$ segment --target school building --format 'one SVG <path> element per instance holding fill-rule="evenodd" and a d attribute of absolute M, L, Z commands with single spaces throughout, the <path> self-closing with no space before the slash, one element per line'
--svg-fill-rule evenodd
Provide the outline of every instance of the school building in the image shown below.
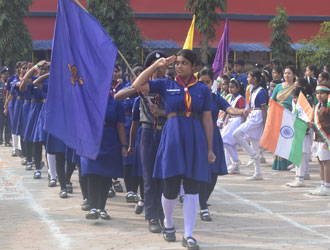
<path fill-rule="evenodd" d="M 316 35 L 319 30 L 321 22 L 330 21 L 330 7 L 329 0 L 316 0 L 312 2 L 308 0 L 227 0 L 227 13 L 222 13 L 219 9 L 217 12 L 221 19 L 218 26 L 216 26 L 216 38 L 209 42 L 210 48 L 216 48 L 221 37 L 224 27 L 225 19 L 229 18 L 229 34 L 231 55 L 232 59 L 241 58 L 252 63 L 269 61 L 271 56 L 271 52 L 269 48 L 271 34 L 271 30 L 268 26 L 268 22 L 273 18 L 276 13 L 276 7 L 281 6 L 286 8 L 289 16 L 290 26 L 287 31 L 293 42 L 292 48 L 299 49 L 299 41 L 303 39 L 309 40 L 312 36 Z M 156 48 L 176 50 L 183 46 L 192 18 L 192 14 L 185 10 L 186 0 L 169 0 L 165 1 L 145 0 L 129 0 L 129 4 L 133 10 L 137 25 L 141 31 L 141 35 L 146 40 L 143 45 L 144 49 L 151 48 Z M 26 23 L 34 41 L 34 50 L 36 56 L 44 54 L 49 58 L 51 47 L 57 8 L 57 0 L 35 0 L 30 8 L 30 13 L 24 18 Z M 202 37 L 195 29 L 194 48 L 198 48 Z M 86 6 L 85 0 L 79 1 Z"/>

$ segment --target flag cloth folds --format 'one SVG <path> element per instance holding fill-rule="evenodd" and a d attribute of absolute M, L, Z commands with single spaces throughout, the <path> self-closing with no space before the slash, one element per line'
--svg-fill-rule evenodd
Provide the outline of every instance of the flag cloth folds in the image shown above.
<path fill-rule="evenodd" d="M 300 119 L 294 114 L 282 106 L 271 99 L 269 103 L 270 105 L 269 107 L 265 129 L 260 142 L 260 146 L 267 149 L 276 155 L 288 160 L 295 164 L 299 166 L 301 162 L 302 156 L 303 142 L 307 129 L 307 125 L 304 121 Z"/>
<path fill-rule="evenodd" d="M 229 26 L 228 19 L 226 19 L 225 28 L 218 46 L 214 61 L 212 67 L 214 74 L 215 79 L 220 75 L 222 75 L 224 69 L 225 63 L 229 55 L 230 50 L 229 45 Z"/>
<path fill-rule="evenodd" d="M 313 122 L 314 117 L 314 113 L 313 109 L 303 93 L 301 91 L 300 93 L 297 102 L 297 103 L 294 108 L 298 114 L 299 118 L 300 118 L 306 122 Z"/>
<path fill-rule="evenodd" d="M 68 146 L 76 150 L 77 154 L 88 158 L 95 159 L 99 153 L 103 130 L 105 115 L 115 62 L 117 54 L 117 49 L 112 40 L 103 28 L 95 18 L 71 0 L 59 0 L 53 43 L 47 100 L 46 105 L 45 130 L 64 142 Z"/>
<path fill-rule="evenodd" d="M 193 50 L 193 45 L 194 31 L 195 27 L 194 29 L 195 23 L 195 15 L 193 15 L 193 17 L 192 22 L 190 27 L 184 44 L 183 49 Z"/>

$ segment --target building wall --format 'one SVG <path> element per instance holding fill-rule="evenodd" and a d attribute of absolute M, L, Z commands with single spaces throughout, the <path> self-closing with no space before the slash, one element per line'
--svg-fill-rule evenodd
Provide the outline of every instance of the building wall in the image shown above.
<path fill-rule="evenodd" d="M 229 17 L 230 31 L 230 41 L 238 43 L 255 43 L 259 42 L 267 46 L 269 46 L 271 31 L 268 27 L 268 22 L 272 15 L 275 15 L 277 6 L 281 4 L 287 8 L 288 13 L 293 20 L 301 19 L 306 21 L 290 21 L 290 25 L 288 32 L 294 43 L 304 38 L 309 39 L 318 32 L 322 17 L 330 21 L 330 7 L 329 0 L 316 0 L 312 3 L 306 0 L 228 0 L 227 12 L 223 17 Z M 129 0 L 129 3 L 133 10 L 136 16 L 136 22 L 141 31 L 142 35 L 145 39 L 160 40 L 174 40 L 179 46 L 183 45 L 187 32 L 191 22 L 191 16 L 189 12 L 184 9 L 186 0 L 169 0 L 165 1 L 145 0 Z M 51 40 L 53 35 L 57 5 L 57 0 L 35 0 L 30 9 L 31 14 L 24 19 L 28 27 L 34 40 Z M 224 26 L 224 20 L 221 20 L 219 24 L 216 28 L 216 38 L 210 45 L 216 48 L 222 34 Z M 199 42 L 202 36 L 195 31 L 194 47 L 199 47 Z M 85 5 L 85 0 L 79 1 Z M 154 13 L 162 15 L 153 16 Z"/>

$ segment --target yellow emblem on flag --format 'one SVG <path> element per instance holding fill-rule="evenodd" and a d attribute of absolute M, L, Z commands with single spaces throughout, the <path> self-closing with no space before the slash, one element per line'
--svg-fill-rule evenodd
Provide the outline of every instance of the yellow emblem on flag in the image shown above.
<path fill-rule="evenodd" d="M 78 74 L 78 70 L 77 66 L 68 64 L 68 66 L 70 73 L 71 77 L 71 81 L 72 85 L 75 85 L 76 81 L 78 81 L 80 85 L 84 84 L 84 82 L 81 76 L 80 78 Z"/>

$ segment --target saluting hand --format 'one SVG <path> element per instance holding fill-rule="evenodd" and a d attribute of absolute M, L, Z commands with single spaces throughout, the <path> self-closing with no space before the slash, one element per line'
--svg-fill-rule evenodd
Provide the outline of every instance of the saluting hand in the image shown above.
<path fill-rule="evenodd" d="M 43 60 L 37 63 L 39 67 L 41 67 L 47 64 L 47 61 L 45 60 Z"/>
<path fill-rule="evenodd" d="M 211 164 L 215 162 L 216 158 L 215 154 L 211 151 L 209 152 L 208 153 L 208 162 Z"/>
<path fill-rule="evenodd" d="M 163 66 L 167 67 L 176 61 L 176 56 L 174 55 L 171 56 L 166 58 L 161 58 L 157 60 L 154 64 L 156 66 L 158 67 L 156 68 L 165 67 Z"/>

